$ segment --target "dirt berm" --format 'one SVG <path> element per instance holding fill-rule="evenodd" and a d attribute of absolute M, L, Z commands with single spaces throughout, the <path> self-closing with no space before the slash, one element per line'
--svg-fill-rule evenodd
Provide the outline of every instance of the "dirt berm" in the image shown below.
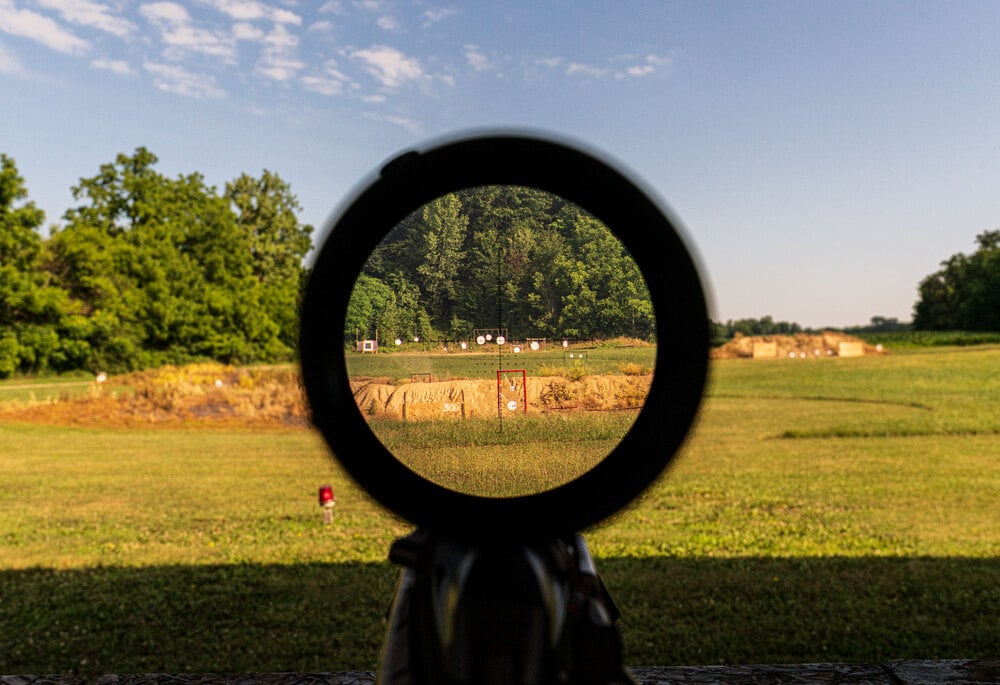
<path fill-rule="evenodd" d="M 711 359 L 758 359 L 775 358 L 794 359 L 837 357 L 852 357 L 888 353 L 880 346 L 869 345 L 859 338 L 834 331 L 825 331 L 815 334 L 800 333 L 794 335 L 744 336 L 737 333 L 734 339 L 711 351 Z"/>
<path fill-rule="evenodd" d="M 445 418 L 449 415 L 469 417 L 496 417 L 498 410 L 505 412 L 525 412 L 524 394 L 518 378 L 512 386 L 498 385 L 495 380 L 449 380 L 433 382 L 412 382 L 393 385 L 374 379 L 356 379 L 351 384 L 357 404 L 362 411 L 370 416 L 404 419 Z M 594 375 L 575 380 L 557 376 L 527 377 L 527 413 L 574 410 L 614 410 L 640 407 L 648 392 L 652 374 L 642 375 Z"/>

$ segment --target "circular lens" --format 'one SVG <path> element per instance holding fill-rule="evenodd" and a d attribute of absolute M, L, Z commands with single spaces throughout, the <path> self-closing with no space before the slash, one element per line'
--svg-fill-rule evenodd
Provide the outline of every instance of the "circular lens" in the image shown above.
<path fill-rule="evenodd" d="M 583 528 L 610 515 L 632 500 L 662 472 L 682 443 L 699 406 L 707 368 L 708 321 L 699 274 L 672 221 L 662 209 L 624 175 L 590 154 L 552 141 L 524 136 L 489 136 L 462 140 L 403 155 L 388 164 L 339 216 L 320 249 L 303 298 L 300 345 L 303 378 L 314 422 L 348 473 L 380 503 L 415 523 L 458 537 L 547 537 Z M 344 342 L 364 343 L 368 334 L 349 342 L 353 295 L 387 235 L 437 201 L 476 188 L 506 186 L 542 191 L 602 224 L 630 256 L 644 281 L 657 337 L 651 351 L 653 373 L 640 410 L 630 409 L 629 421 L 579 474 L 562 475 L 553 483 L 526 490 L 464 490 L 431 471 L 423 471 L 369 422 L 371 402 L 358 401 L 350 367 L 365 354 L 345 350 Z M 502 315 L 478 322 L 458 314 L 464 339 L 487 342 L 487 336 L 520 342 L 530 337 L 562 340 L 553 352 L 564 364 L 597 365 L 599 353 L 579 330 L 553 329 L 540 336 L 527 315 L 515 319 Z M 495 424 L 527 426 L 533 418 L 532 379 L 540 376 L 519 356 L 516 366 L 494 369 Z M 434 306 L 422 330 L 416 318 L 410 330 L 381 330 L 378 337 L 411 336 L 422 341 L 416 352 L 445 354 L 432 338 L 447 327 L 441 314 L 447 310 Z M 441 376 L 409 366 L 394 375 L 414 388 L 439 382 Z M 591 295 L 581 288 L 575 298 L 560 301 L 560 306 L 594 311 Z M 524 444 L 505 445 L 492 436 L 494 457 L 524 451 Z M 505 345 L 479 345 L 467 353 L 512 355 Z M 477 287 L 499 289 L 500 301 L 508 297 L 503 278 L 486 278 Z M 438 304 L 451 296 L 445 288 L 421 291 L 417 301 L 437 298 Z M 403 346 L 367 356 L 381 361 L 412 349 Z M 437 421 L 468 433 L 470 417 Z M 445 272 L 426 266 L 409 275 L 433 279 Z M 405 302 L 406 284 L 399 279 L 389 288 Z M 514 270 L 523 264 L 510 254 L 501 264 Z M 555 427 L 541 428 L 542 439 L 559 438 Z M 459 413 L 453 397 L 439 409 Z M 397 428 L 418 423 L 398 421 Z"/>
<path fill-rule="evenodd" d="M 507 497 L 539 493 L 570 482 L 604 459 L 630 428 L 647 395 L 655 361 L 655 316 L 642 274 L 624 246 L 604 224 L 573 203 L 545 191 L 517 186 L 489 186 L 461 190 L 435 199 L 412 212 L 381 241 L 364 264 L 349 300 L 344 336 L 346 363 L 355 400 L 377 438 L 400 462 L 425 479 L 458 492 L 489 497 Z M 581 352 L 565 354 L 559 348 L 515 359 L 522 349 L 508 340 L 541 340 L 574 330 Z M 420 338 L 429 345 L 421 349 L 379 350 L 378 338 L 398 334 Z M 449 342 L 473 338 L 496 343 L 465 355 Z"/>

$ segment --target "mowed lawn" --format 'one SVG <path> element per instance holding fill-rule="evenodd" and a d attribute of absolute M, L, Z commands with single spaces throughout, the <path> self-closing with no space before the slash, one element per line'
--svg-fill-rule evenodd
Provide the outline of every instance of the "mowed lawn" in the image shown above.
<path fill-rule="evenodd" d="M 630 509 L 586 534 L 606 582 L 620 606 L 628 665 L 845 661 L 875 662 L 895 658 L 1000 658 L 1000 349 L 979 347 L 850 359 L 713 362 L 709 392 L 696 431 L 669 473 Z M 396 572 L 384 559 L 389 542 L 410 528 L 373 504 L 347 481 L 317 436 L 307 431 L 106 431 L 0 424 L 0 673 L 242 672 L 374 669 Z M 323 527 L 315 489 L 329 481 L 338 495 L 333 526 Z"/>

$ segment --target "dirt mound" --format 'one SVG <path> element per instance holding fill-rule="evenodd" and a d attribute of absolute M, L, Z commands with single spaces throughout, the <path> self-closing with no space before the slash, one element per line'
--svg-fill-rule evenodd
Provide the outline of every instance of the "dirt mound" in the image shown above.
<path fill-rule="evenodd" d="M 92 383 L 86 396 L 0 405 L 0 418 L 45 424 L 99 427 L 218 428 L 289 428 L 309 426 L 309 418 L 297 368 L 238 369 L 218 364 L 198 364 L 181 367 L 171 366 L 109 378 L 101 383 Z M 359 408 L 367 415 L 412 420 L 458 417 L 496 417 L 498 411 L 516 412 L 525 410 L 524 393 L 517 378 L 512 387 L 498 389 L 496 380 L 457 380 L 392 384 L 385 378 L 371 378 L 352 381 L 352 389 Z M 648 391 L 653 374 L 638 375 L 588 376 L 574 380 L 559 376 L 527 377 L 527 409 L 528 413 L 580 410 L 614 410 L 640 407 Z"/>
<path fill-rule="evenodd" d="M 8 405 L 0 408 L 0 416 L 13 420 L 60 425 L 115 427 L 240 427 L 262 428 L 307 426 L 308 422 L 305 402 L 297 370 L 293 368 L 238 369 L 220 364 L 197 364 L 178 368 L 170 366 L 108 378 L 105 382 L 92 384 L 87 396 Z"/>
<path fill-rule="evenodd" d="M 593 375 L 574 380 L 559 376 L 528 377 L 526 394 L 518 382 L 508 388 L 498 387 L 496 380 L 453 380 L 433 382 L 413 382 L 393 385 L 375 380 L 359 379 L 351 383 L 355 399 L 362 412 L 370 416 L 403 419 L 462 417 L 496 417 L 498 411 L 516 412 L 525 410 L 525 394 L 528 413 L 568 410 L 614 410 L 640 407 L 648 392 L 653 374 L 640 375 Z"/>
<path fill-rule="evenodd" d="M 856 337 L 833 331 L 824 331 L 817 334 L 776 335 L 770 336 L 744 336 L 737 333 L 734 339 L 711 352 L 711 359 L 736 359 L 740 358 L 757 359 L 778 358 L 791 359 L 838 357 L 852 357 L 887 353 L 881 346 L 873 346 Z"/>

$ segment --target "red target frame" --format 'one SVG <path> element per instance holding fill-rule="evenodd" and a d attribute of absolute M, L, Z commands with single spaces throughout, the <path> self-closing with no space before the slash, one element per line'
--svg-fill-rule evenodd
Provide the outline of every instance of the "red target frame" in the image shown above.
<path fill-rule="evenodd" d="M 526 369 L 497 369 L 497 376 L 498 418 L 519 411 L 527 415 Z M 520 374 L 520 393 L 518 397 L 516 384 L 512 384 L 505 374 Z M 516 406 L 516 396 L 520 401 L 520 407 Z M 511 408 L 513 402 L 515 406 Z"/>

